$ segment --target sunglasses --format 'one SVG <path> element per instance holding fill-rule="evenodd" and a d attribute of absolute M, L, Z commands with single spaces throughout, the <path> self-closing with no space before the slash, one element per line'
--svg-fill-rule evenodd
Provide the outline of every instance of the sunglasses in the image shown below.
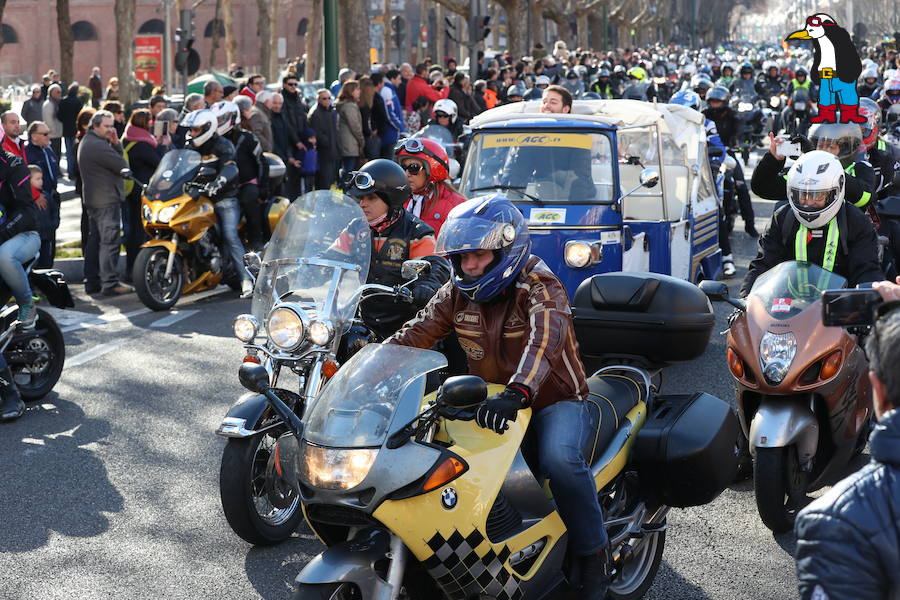
<path fill-rule="evenodd" d="M 49 136 L 49 131 L 47 132 L 34 132 L 38 135 L 45 136 Z"/>
<path fill-rule="evenodd" d="M 427 148 L 421 140 L 417 138 L 412 138 L 402 141 L 396 148 L 397 153 L 402 150 L 410 154 L 424 154 L 436 161 L 449 171 L 449 166 L 446 161 Z"/>
<path fill-rule="evenodd" d="M 450 115 L 446 113 L 438 111 L 439 112 L 435 112 L 436 119 L 437 118 L 450 118 Z"/>
<path fill-rule="evenodd" d="M 403 170 L 414 176 L 419 174 L 422 171 L 423 167 L 420 163 L 416 162 L 410 162 L 402 166 Z"/>
<path fill-rule="evenodd" d="M 295 82 L 293 83 L 286 83 L 285 85 L 292 88 L 297 87 L 298 84 Z"/>

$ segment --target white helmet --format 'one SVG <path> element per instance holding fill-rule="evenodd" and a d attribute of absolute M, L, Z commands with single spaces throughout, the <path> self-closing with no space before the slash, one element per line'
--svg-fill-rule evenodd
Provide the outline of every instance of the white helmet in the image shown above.
<path fill-rule="evenodd" d="M 231 131 L 240 119 L 240 111 L 236 103 L 229 101 L 221 101 L 212 105 L 210 109 L 217 118 L 217 133 L 221 136 L 225 135 Z"/>
<path fill-rule="evenodd" d="M 439 99 L 433 106 L 432 114 L 434 115 L 438 112 L 443 112 L 449 115 L 451 124 L 455 123 L 458 115 L 458 109 L 456 104 L 453 100 L 447 99 Z"/>
<path fill-rule="evenodd" d="M 187 114 L 180 125 L 188 129 L 185 140 L 195 148 L 199 148 L 211 139 L 216 133 L 218 126 L 218 119 L 211 109 L 200 109 Z M 200 132 L 196 135 L 192 133 L 192 129 L 200 129 Z"/>
<path fill-rule="evenodd" d="M 816 150 L 803 154 L 790 168 L 787 178 L 787 189 L 790 206 L 800 223 L 811 229 L 823 227 L 837 215 L 843 203 L 845 192 L 845 176 L 843 168 L 839 160 L 829 152 Z"/>

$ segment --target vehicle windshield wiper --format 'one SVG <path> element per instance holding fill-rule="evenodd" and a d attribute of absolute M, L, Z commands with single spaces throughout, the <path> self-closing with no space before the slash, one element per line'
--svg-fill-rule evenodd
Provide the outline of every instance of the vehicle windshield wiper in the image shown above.
<path fill-rule="evenodd" d="M 473 192 L 491 190 L 510 190 L 518 192 L 524 197 L 534 202 L 539 206 L 544 206 L 544 202 L 534 195 L 529 194 L 524 191 L 527 187 L 523 186 L 513 186 L 505 184 L 495 184 L 495 185 L 473 188 L 468 191 Z"/>

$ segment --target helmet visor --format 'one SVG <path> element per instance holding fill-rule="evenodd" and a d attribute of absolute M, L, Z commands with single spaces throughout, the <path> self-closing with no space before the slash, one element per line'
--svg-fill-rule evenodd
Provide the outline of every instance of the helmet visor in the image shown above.
<path fill-rule="evenodd" d="M 449 219 L 441 229 L 436 244 L 436 253 L 441 255 L 478 250 L 495 250 L 509 245 L 516 239 L 516 229 L 513 224 L 494 221 L 473 216 L 463 218 Z"/>
<path fill-rule="evenodd" d="M 804 189 L 794 187 L 790 188 L 791 202 L 801 215 L 811 221 L 833 204 L 836 200 L 838 190 L 833 188 L 824 190 Z"/>

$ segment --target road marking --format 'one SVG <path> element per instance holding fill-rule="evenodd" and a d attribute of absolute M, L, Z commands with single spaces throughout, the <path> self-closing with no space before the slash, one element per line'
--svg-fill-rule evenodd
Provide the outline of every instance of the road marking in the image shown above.
<path fill-rule="evenodd" d="M 146 307 L 125 313 L 119 312 L 102 314 L 91 319 L 72 324 L 62 328 L 62 332 L 66 333 L 109 323 L 138 316 L 151 312 L 151 309 Z"/>
<path fill-rule="evenodd" d="M 196 309 L 192 310 L 175 311 L 169 315 L 158 320 L 150 324 L 150 328 L 164 328 L 184 319 L 192 316 L 200 311 Z"/>
<path fill-rule="evenodd" d="M 133 339 L 132 337 L 128 337 L 109 342 L 100 344 L 71 358 L 66 360 L 64 368 L 76 367 L 87 363 L 106 354 L 115 350 L 124 345 Z"/>

